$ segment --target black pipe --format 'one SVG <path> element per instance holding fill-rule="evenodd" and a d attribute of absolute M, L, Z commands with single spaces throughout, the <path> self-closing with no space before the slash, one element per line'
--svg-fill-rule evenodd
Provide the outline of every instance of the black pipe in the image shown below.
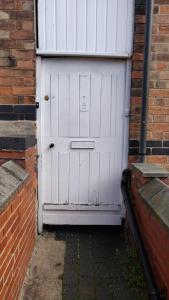
<path fill-rule="evenodd" d="M 149 79 L 150 67 L 151 55 L 152 35 L 153 14 L 154 4 L 154 0 L 147 0 L 146 3 L 146 26 L 145 31 L 144 52 L 144 64 L 143 75 L 142 96 L 141 119 L 140 140 L 139 154 L 140 156 L 140 162 L 144 162 L 146 153 L 146 149 L 147 123 L 147 108 L 148 104 L 149 84 Z"/>
<path fill-rule="evenodd" d="M 127 169 L 123 171 L 121 185 L 122 193 L 127 213 L 127 216 L 131 231 L 139 253 L 141 262 L 143 267 L 144 274 L 146 282 L 150 300 L 160 300 L 160 292 L 157 287 L 156 283 L 152 270 L 151 266 L 149 262 L 145 248 L 142 239 L 140 232 L 135 215 L 133 209 L 131 201 L 130 191 L 131 177 L 131 169 Z"/>

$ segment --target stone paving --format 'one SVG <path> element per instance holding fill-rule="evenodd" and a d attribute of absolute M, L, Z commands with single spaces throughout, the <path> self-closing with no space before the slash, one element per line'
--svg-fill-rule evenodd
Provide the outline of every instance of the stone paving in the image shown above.
<path fill-rule="evenodd" d="M 117 258 L 117 251 L 124 251 L 126 246 L 124 240 L 124 233 L 122 228 L 110 227 L 56 227 L 56 234 L 55 236 L 56 240 L 62 240 L 66 242 L 66 251 L 64 265 L 64 270 L 62 288 L 62 300 L 134 300 L 125 287 L 124 277 L 120 268 L 120 263 Z"/>

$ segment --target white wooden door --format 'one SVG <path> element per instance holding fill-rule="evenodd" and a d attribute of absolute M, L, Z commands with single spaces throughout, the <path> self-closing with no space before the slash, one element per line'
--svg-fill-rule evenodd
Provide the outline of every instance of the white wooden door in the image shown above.
<path fill-rule="evenodd" d="M 99 59 L 86 59 L 57 58 L 53 59 L 43 59 L 42 66 L 42 96 L 41 100 L 42 118 L 42 123 L 41 132 L 42 138 L 43 206 L 43 223 L 52 224 L 121 224 L 121 214 L 122 200 L 120 188 L 120 184 L 123 165 L 124 145 L 124 118 L 126 75 L 126 65 L 125 61 Z"/>

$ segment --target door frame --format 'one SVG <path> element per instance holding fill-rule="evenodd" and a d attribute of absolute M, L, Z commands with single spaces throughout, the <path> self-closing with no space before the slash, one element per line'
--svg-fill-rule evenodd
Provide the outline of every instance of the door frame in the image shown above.
<path fill-rule="evenodd" d="M 38 222 L 38 232 L 42 234 L 43 228 L 43 207 L 42 209 L 43 201 L 43 164 L 42 141 L 42 134 L 41 130 L 42 126 L 42 97 L 41 99 L 42 93 L 42 86 L 41 82 L 42 76 L 42 59 L 45 59 L 45 57 L 39 56 L 37 56 L 36 61 L 36 104 L 38 104 L 37 115 L 37 140 L 38 162 L 38 214 L 37 218 Z M 129 120 L 130 102 L 130 98 L 131 76 L 131 59 L 126 60 L 125 58 L 126 66 L 126 76 L 125 95 L 124 112 L 123 133 L 124 131 L 123 140 L 123 156 L 122 161 L 123 169 L 127 168 L 128 163 L 128 159 L 129 127 Z M 122 217 L 125 217 L 125 208 L 123 204 L 122 213 Z M 113 56 L 112 59 L 114 59 Z"/>

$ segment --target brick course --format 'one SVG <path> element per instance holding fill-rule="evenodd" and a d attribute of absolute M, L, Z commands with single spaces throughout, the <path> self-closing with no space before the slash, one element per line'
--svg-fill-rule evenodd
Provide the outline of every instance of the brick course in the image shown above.
<path fill-rule="evenodd" d="M 169 41 L 169 8 L 168 1 L 156 0 L 154 7 L 153 27 L 152 44 L 152 57 L 150 77 L 150 84 L 148 108 L 148 125 L 147 140 L 155 142 L 169 140 L 169 96 L 169 82 L 168 84 L 169 74 L 168 69 L 169 65 L 168 61 Z M 140 137 L 140 125 L 141 103 L 142 87 L 143 65 L 144 37 L 146 16 L 145 18 L 145 1 L 136 0 L 135 5 L 136 6 L 134 42 L 134 48 L 132 68 L 132 79 L 131 102 L 130 136 L 130 140 L 139 141 Z M 147 161 L 154 161 L 159 162 L 159 156 L 164 155 L 166 167 L 168 167 L 168 161 L 167 157 L 169 153 L 168 149 L 163 149 L 163 143 L 162 146 L 157 149 L 153 149 L 152 152 L 147 149 Z M 129 151 L 130 155 L 138 155 L 138 150 L 132 148 L 132 151 Z"/>
<path fill-rule="evenodd" d="M 35 99 L 35 43 L 34 20 L 34 0 L 5 0 L 7 1 L 0 0 L 0 74 L 0 104 L 34 103 Z"/>
<path fill-rule="evenodd" d="M 0 212 L 0 299 L 5 300 L 17 299 L 24 279 L 29 261 L 34 247 L 36 233 L 36 194 L 37 184 L 35 168 L 36 153 L 36 149 L 33 147 L 21 152 L 1 153 L 1 158 L 3 155 L 5 161 L 11 158 L 16 159 L 28 172 L 30 176 L 21 188 L 16 193 L 12 198 L 8 205 L 5 207 L 4 211 Z"/>

